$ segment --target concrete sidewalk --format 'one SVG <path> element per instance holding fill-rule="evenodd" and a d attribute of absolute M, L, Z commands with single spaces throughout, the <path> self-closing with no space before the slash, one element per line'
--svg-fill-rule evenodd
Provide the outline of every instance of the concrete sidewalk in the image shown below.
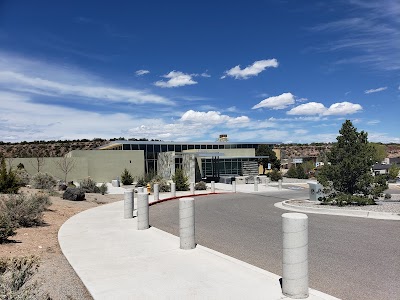
<path fill-rule="evenodd" d="M 193 250 L 179 250 L 179 238 L 153 227 L 147 230 L 138 231 L 136 218 L 130 219 L 123 219 L 123 201 L 114 203 L 98 207 L 79 213 L 68 220 L 61 227 L 58 235 L 61 248 L 64 254 L 95 300 L 96 299 L 288 299 L 282 295 L 279 280 L 279 276 L 233 258 L 199 245 Z M 323 293 L 310 289 L 310 299 L 337 299 Z"/>

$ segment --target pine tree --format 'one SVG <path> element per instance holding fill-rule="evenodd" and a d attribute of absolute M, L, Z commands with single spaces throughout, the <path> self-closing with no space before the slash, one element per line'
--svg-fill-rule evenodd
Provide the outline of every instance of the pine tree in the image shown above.
<path fill-rule="evenodd" d="M 172 178 L 173 182 L 175 182 L 177 191 L 185 191 L 189 190 L 189 188 L 188 177 L 186 176 L 181 168 L 177 168 L 179 169 L 176 169 L 175 174 Z"/>
<path fill-rule="evenodd" d="M 346 120 L 339 132 L 340 134 L 337 138 L 337 143 L 334 144 L 327 156 L 329 163 L 323 166 L 317 177 L 318 181 L 326 187 L 329 187 L 332 191 L 349 195 L 360 194 L 366 196 L 378 194 L 388 186 L 380 181 L 376 181 L 371 171 L 374 163 L 375 151 L 372 145 L 368 142 L 367 133 L 363 131 L 358 132 L 350 120 Z"/>
<path fill-rule="evenodd" d="M 279 170 L 280 168 L 280 160 L 278 160 L 275 153 L 272 149 L 272 148 L 267 145 L 259 145 L 255 152 L 256 156 L 268 156 L 268 158 L 260 158 L 258 161 L 259 165 L 263 166 L 263 174 L 265 174 L 265 170 L 268 168 L 268 164 L 271 164 L 271 169 L 275 169 Z"/>

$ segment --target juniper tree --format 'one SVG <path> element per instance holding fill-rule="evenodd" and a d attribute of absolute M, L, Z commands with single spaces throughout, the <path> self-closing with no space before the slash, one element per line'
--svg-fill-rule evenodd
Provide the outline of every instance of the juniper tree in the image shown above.
<path fill-rule="evenodd" d="M 349 119 L 343 123 L 339 132 L 340 134 L 337 138 L 337 142 L 332 146 L 331 151 L 327 153 L 327 156 L 329 164 L 324 165 L 320 172 L 317 174 L 317 178 L 320 183 L 336 192 L 350 195 L 361 194 L 365 196 L 376 195 L 382 192 L 387 188 L 386 182 L 383 183 L 381 180 L 375 180 L 372 172 L 372 168 L 376 155 L 374 147 L 368 142 L 367 133 L 363 131 L 358 132 Z"/>

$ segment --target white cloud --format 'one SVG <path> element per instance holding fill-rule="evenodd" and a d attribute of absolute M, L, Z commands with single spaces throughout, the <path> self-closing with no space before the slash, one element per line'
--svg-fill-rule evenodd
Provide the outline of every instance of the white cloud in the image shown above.
<path fill-rule="evenodd" d="M 138 70 L 135 72 L 136 76 L 142 76 L 150 73 L 150 72 L 149 70 L 145 70 L 141 69 L 142 70 Z"/>
<path fill-rule="evenodd" d="M 164 81 L 158 81 L 153 84 L 155 85 L 164 88 L 170 88 L 197 84 L 197 82 L 192 79 L 193 75 L 184 73 L 179 71 L 172 71 L 162 77 L 166 78 L 170 80 Z"/>
<path fill-rule="evenodd" d="M 205 77 L 208 78 L 212 76 L 207 73 L 208 72 L 204 72 L 200 74 L 201 77 Z"/>
<path fill-rule="evenodd" d="M 308 130 L 302 129 L 296 129 L 298 130 L 294 130 L 294 133 L 299 135 L 303 135 L 309 132 Z"/>
<path fill-rule="evenodd" d="M 258 104 L 253 106 L 252 109 L 256 109 L 265 107 L 266 108 L 274 109 L 275 110 L 279 109 L 283 109 L 289 106 L 290 105 L 295 103 L 294 95 L 290 93 L 283 93 L 282 95 L 270 97 L 263 100 L 259 103 Z"/>
<path fill-rule="evenodd" d="M 375 125 L 380 123 L 380 120 L 371 120 L 366 123 L 369 125 Z"/>
<path fill-rule="evenodd" d="M 340 103 L 335 103 L 330 106 L 324 114 L 325 115 L 347 115 L 356 113 L 362 110 L 362 106 L 361 105 L 348 102 L 342 102 Z"/>
<path fill-rule="evenodd" d="M 297 101 L 295 102 L 304 102 L 308 101 L 308 98 L 300 98 L 295 100 Z"/>
<path fill-rule="evenodd" d="M 226 111 L 231 112 L 237 112 L 238 111 L 236 107 L 237 106 L 230 106 L 232 107 L 228 107 L 226 110 Z"/>
<path fill-rule="evenodd" d="M 364 93 L 367 94 L 379 92 L 383 91 L 387 89 L 387 87 L 380 87 L 380 88 L 365 90 Z"/>
<path fill-rule="evenodd" d="M 310 102 L 308 103 L 302 104 L 298 106 L 293 108 L 289 111 L 286 113 L 289 115 L 318 115 L 322 114 L 326 111 L 326 107 L 321 103 L 314 102 Z"/>
<path fill-rule="evenodd" d="M 253 76 L 256 76 L 267 68 L 274 67 L 274 68 L 278 67 L 278 61 L 275 59 L 267 59 L 269 60 L 264 60 L 256 61 L 251 65 L 250 65 L 243 69 L 240 68 L 240 64 L 226 71 L 225 72 L 223 76 L 220 78 L 222 79 L 228 76 L 233 77 L 236 79 L 247 79 Z"/>
<path fill-rule="evenodd" d="M 227 125 L 232 125 L 244 123 L 247 123 L 251 120 L 246 116 L 242 116 L 234 118 L 227 115 L 223 115 L 217 111 L 212 111 L 204 112 L 189 110 L 182 115 L 180 121 L 185 122 L 190 122 L 202 124 L 219 124 L 224 123 Z"/>
<path fill-rule="evenodd" d="M 168 105 L 172 105 L 175 103 L 162 96 L 151 93 L 145 90 L 141 90 L 117 87 L 97 77 L 78 69 L 68 66 L 61 66 L 49 64 L 41 61 L 23 58 L 5 53 L 0 51 L 0 89 L 11 91 L 24 92 L 30 94 L 52 96 L 59 98 L 74 97 L 109 102 L 122 102 L 139 104 L 154 103 Z"/>
<path fill-rule="evenodd" d="M 310 102 L 308 103 L 302 104 L 298 106 L 293 108 L 286 113 L 289 115 L 346 115 L 353 114 L 362 110 L 362 106 L 361 105 L 348 102 L 334 103 L 327 109 L 322 103 L 314 102 Z"/>

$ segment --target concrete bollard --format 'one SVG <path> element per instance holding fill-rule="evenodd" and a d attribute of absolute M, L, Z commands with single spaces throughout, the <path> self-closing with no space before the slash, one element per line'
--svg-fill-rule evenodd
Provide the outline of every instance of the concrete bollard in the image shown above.
<path fill-rule="evenodd" d="M 159 199 L 159 184 L 154 184 L 153 187 L 153 196 L 154 202 L 158 201 Z"/>
<path fill-rule="evenodd" d="M 190 184 L 190 193 L 191 195 L 195 194 L 195 184 L 196 183 L 192 182 Z"/>
<path fill-rule="evenodd" d="M 149 228 L 149 209 L 148 194 L 145 192 L 141 193 L 138 193 L 138 199 L 137 203 L 138 207 L 137 215 L 138 221 L 137 219 L 138 230 L 144 230 Z"/>
<path fill-rule="evenodd" d="M 269 183 L 270 178 L 269 180 L 268 176 L 265 180 L 265 186 L 268 187 Z"/>
<path fill-rule="evenodd" d="M 211 181 L 211 193 L 215 193 L 215 181 Z"/>
<path fill-rule="evenodd" d="M 124 219 L 133 218 L 134 202 L 134 193 L 132 189 L 128 189 L 128 190 L 124 192 Z"/>
<path fill-rule="evenodd" d="M 232 192 L 235 193 L 236 193 L 236 181 L 232 181 Z"/>
<path fill-rule="evenodd" d="M 186 250 L 190 249 L 194 249 L 196 245 L 195 242 L 195 207 L 194 198 L 181 198 L 179 201 L 179 216 L 180 238 L 180 248 Z"/>
<path fill-rule="evenodd" d="M 144 191 L 144 187 L 138 187 L 137 189 L 137 193 L 143 193 Z"/>
<path fill-rule="evenodd" d="M 258 191 L 258 176 L 255 176 L 254 179 L 254 191 Z"/>
<path fill-rule="evenodd" d="M 300 213 L 283 213 L 282 218 L 283 244 L 283 257 L 282 290 L 283 294 L 291 298 L 302 299 L 308 297 L 309 293 L 308 256 L 308 219 L 307 215 Z"/>
<path fill-rule="evenodd" d="M 171 197 L 176 197 L 176 183 L 172 182 L 171 185 Z"/>
<path fill-rule="evenodd" d="M 278 182 L 278 189 L 281 190 L 282 190 L 282 179 L 279 179 Z"/>

